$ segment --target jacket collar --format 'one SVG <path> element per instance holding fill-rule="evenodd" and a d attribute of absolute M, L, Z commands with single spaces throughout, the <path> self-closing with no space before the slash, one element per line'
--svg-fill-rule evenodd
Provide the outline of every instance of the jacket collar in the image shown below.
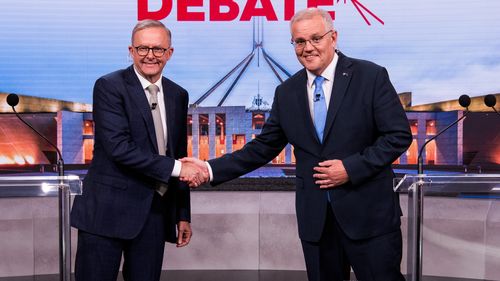
<path fill-rule="evenodd" d="M 335 78 L 332 90 L 332 94 L 330 99 L 325 126 L 323 141 L 327 138 L 330 132 L 336 116 L 338 112 L 344 98 L 347 92 L 348 87 L 353 75 L 352 63 L 351 59 L 343 54 L 339 51 L 336 52 L 339 56 L 339 60 L 335 72 Z"/>

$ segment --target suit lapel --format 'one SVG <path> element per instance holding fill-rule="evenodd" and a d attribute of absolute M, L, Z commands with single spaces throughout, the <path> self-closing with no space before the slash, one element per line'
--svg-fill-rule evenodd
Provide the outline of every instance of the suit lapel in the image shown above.
<path fill-rule="evenodd" d="M 320 142 L 315 130 L 314 124 L 311 116 L 310 105 L 308 98 L 307 89 L 307 73 L 305 69 L 303 69 L 297 79 L 296 95 L 298 100 L 299 110 L 302 118 L 298 120 L 304 120 L 305 124 L 304 128 L 307 128 L 308 134 L 312 136 L 315 141 L 319 144 Z"/>
<path fill-rule="evenodd" d="M 323 141 L 327 138 L 343 100 L 352 77 L 351 61 L 344 55 L 338 51 L 339 59 L 336 67 L 332 92 L 328 109 L 324 132 Z"/>
<path fill-rule="evenodd" d="M 176 107 L 175 106 L 175 94 L 174 89 L 171 84 L 166 78 L 162 78 L 162 82 L 164 101 L 166 113 L 167 133 L 167 155 L 173 157 L 174 148 L 173 150 L 174 145 L 173 141 L 174 141 L 173 137 L 172 137 L 175 132 L 174 127 L 176 114 L 175 111 Z"/>
<path fill-rule="evenodd" d="M 127 83 L 127 90 L 130 94 L 131 98 L 137 106 L 142 115 L 144 119 L 150 140 L 158 152 L 157 142 L 156 140 L 154 124 L 149 103 L 139 80 L 132 66 L 130 66 L 125 73 L 125 80 Z"/>

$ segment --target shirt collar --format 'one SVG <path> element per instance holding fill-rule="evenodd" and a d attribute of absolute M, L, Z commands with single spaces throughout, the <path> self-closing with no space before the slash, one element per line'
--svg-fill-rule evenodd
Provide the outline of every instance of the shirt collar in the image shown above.
<path fill-rule="evenodd" d="M 328 81 L 333 81 L 335 71 L 339 56 L 334 52 L 334 56 L 331 62 L 323 72 L 321 75 L 323 77 Z M 316 77 L 316 75 L 306 69 L 308 79 L 307 80 L 307 86 L 310 88 L 313 84 Z"/>
<path fill-rule="evenodd" d="M 148 86 L 152 84 L 152 83 L 145 78 L 139 73 L 134 65 L 133 67 L 136 74 L 140 82 L 143 89 L 144 90 L 146 90 Z M 154 83 L 153 84 L 157 85 L 159 88 L 160 92 L 164 92 L 162 90 L 162 85 L 161 80 L 162 82 L 162 78 L 160 75 L 160 78 Z"/>

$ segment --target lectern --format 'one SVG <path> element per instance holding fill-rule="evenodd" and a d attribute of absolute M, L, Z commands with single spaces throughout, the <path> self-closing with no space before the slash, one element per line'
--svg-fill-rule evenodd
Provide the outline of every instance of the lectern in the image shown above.
<path fill-rule="evenodd" d="M 43 197 L 58 196 L 59 200 L 59 216 L 58 220 L 59 224 L 59 259 L 60 281 L 70 281 L 71 271 L 71 253 L 70 222 L 69 218 L 70 210 L 70 195 L 80 195 L 82 191 L 82 184 L 80 178 L 74 175 L 66 176 L 0 176 L 0 198 L 9 197 Z"/>
<path fill-rule="evenodd" d="M 408 194 L 408 214 L 407 277 L 407 281 L 422 281 L 423 236 L 423 211 L 425 206 L 424 199 L 427 196 L 434 196 L 438 195 L 442 196 L 462 198 L 472 197 L 478 199 L 500 198 L 500 174 L 468 174 L 446 175 L 434 175 L 419 174 L 415 175 L 406 175 L 402 178 L 395 179 L 394 186 L 395 191 Z"/>

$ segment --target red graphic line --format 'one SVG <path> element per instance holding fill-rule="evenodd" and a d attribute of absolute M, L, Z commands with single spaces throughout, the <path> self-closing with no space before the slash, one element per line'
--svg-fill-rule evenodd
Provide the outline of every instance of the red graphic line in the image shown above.
<path fill-rule="evenodd" d="M 351 0 L 351 1 L 360 14 L 368 25 L 371 25 L 361 10 L 358 6 L 358 5 L 371 15 L 374 18 L 383 25 L 384 25 L 384 21 L 383 21 L 367 8 L 357 0 Z"/>
<path fill-rule="evenodd" d="M 363 18 L 368 25 L 372 25 L 370 23 L 364 15 L 363 13 L 357 5 L 357 1 L 355 0 L 351 0 L 351 1 L 356 9 L 358 10 L 358 12 Z"/>

